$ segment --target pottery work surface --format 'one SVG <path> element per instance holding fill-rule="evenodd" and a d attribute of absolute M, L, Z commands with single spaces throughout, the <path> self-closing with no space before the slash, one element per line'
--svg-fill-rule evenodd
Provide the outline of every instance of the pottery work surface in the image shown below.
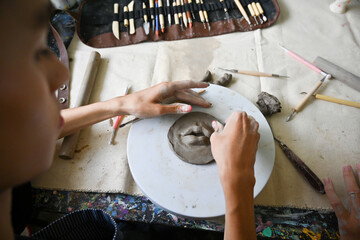
<path fill-rule="evenodd" d="M 211 150 L 210 137 L 214 131 L 212 127 L 212 121 L 217 119 L 209 114 L 198 112 L 192 112 L 187 114 L 186 114 L 177 120 L 170 128 L 168 134 L 169 143 L 171 148 L 178 157 L 182 160 L 189 163 L 194 164 L 206 164 L 214 160 Z"/>
<path fill-rule="evenodd" d="M 225 215 L 225 201 L 218 173 L 217 165 L 214 161 L 208 164 L 202 165 L 189 164 L 181 160 L 170 148 L 167 135 L 170 128 L 182 115 L 167 115 L 161 117 L 141 120 L 131 127 L 128 138 L 127 150 L 129 166 L 134 179 L 138 186 L 150 200 L 169 211 L 183 216 L 203 218 Z M 261 136 L 255 162 L 255 171 L 256 183 L 254 189 L 254 198 L 258 195 L 268 181 L 273 168 L 275 157 L 275 150 L 273 136 L 267 121 L 255 105 L 238 93 L 229 89 L 220 86 L 210 85 L 202 96 L 214 105 L 210 108 L 193 107 L 193 112 L 203 112 L 211 115 L 223 122 L 233 111 L 245 111 L 259 122 L 259 132 Z"/>

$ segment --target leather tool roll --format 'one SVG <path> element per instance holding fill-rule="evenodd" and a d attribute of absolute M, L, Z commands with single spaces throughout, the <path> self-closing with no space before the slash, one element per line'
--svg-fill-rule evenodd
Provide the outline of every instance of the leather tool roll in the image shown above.
<path fill-rule="evenodd" d="M 206 26 L 206 30 L 200 19 L 199 12 L 199 6 L 195 1 L 185 4 L 184 9 L 194 9 L 195 19 L 192 19 L 193 24 L 193 28 L 185 27 L 183 31 L 180 26 L 174 24 L 174 19 L 169 27 L 167 18 L 165 18 L 165 33 L 160 33 L 158 37 L 151 26 L 149 35 L 146 35 L 143 28 L 143 17 L 142 8 L 143 2 L 146 4 L 148 17 L 154 9 L 149 8 L 149 0 L 135 0 L 133 13 L 135 21 L 135 26 L 136 30 L 135 34 L 130 35 L 127 31 L 123 24 L 124 16 L 123 11 L 119 11 L 120 35 L 120 39 L 117 39 L 112 33 L 113 9 L 114 0 L 84 0 L 79 8 L 79 19 L 77 22 L 77 33 L 82 42 L 92 47 L 99 48 L 122 46 L 144 42 L 165 40 L 167 41 L 192 38 L 213 36 L 228 33 L 250 31 L 262 28 L 267 28 L 275 23 L 280 13 L 279 5 L 276 0 L 258 0 L 253 2 L 260 2 L 265 15 L 268 20 L 255 26 L 255 20 L 248 11 L 247 5 L 245 5 L 245 1 L 240 1 L 247 13 L 252 23 L 251 27 L 241 13 L 233 0 L 224 0 L 230 16 L 230 24 L 225 18 L 225 14 L 223 4 L 218 0 L 204 0 L 203 8 L 207 11 L 211 28 L 210 32 Z M 131 0 L 116 1 L 119 3 L 119 9 L 123 9 L 123 6 L 128 5 Z M 174 13 L 175 10 L 171 5 L 170 12 Z M 163 8 L 170 8 L 165 6 Z"/>

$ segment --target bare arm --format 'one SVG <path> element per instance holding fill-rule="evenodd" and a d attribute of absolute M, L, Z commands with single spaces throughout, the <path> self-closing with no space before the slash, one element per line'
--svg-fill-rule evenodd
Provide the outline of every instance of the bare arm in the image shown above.
<path fill-rule="evenodd" d="M 224 128 L 220 123 L 214 122 L 213 125 L 215 131 L 211 138 L 212 153 L 218 165 L 220 178 L 224 190 L 226 205 L 225 228 L 225 239 L 245 239 L 247 240 L 256 239 L 255 226 L 254 207 L 253 188 L 255 183 L 254 170 L 255 157 L 258 143 L 260 137 L 258 131 L 258 123 L 252 118 L 248 118 L 245 112 L 236 112 L 229 117 Z"/>
<path fill-rule="evenodd" d="M 190 81 L 178 81 L 176 82 L 171 82 L 161 83 L 147 89 L 127 95 L 128 96 L 117 97 L 107 101 L 94 103 L 76 108 L 67 109 L 60 112 L 65 121 L 65 124 L 60 137 L 68 135 L 80 129 L 115 116 L 122 115 L 133 115 L 140 118 L 148 118 L 170 113 L 185 113 L 191 111 L 191 104 L 207 107 L 211 106 L 211 104 L 204 100 L 201 96 L 190 89 L 191 88 L 204 88 L 209 85 L 206 83 Z M 169 101 L 167 100 L 179 100 L 187 104 L 167 105 L 162 103 Z"/>

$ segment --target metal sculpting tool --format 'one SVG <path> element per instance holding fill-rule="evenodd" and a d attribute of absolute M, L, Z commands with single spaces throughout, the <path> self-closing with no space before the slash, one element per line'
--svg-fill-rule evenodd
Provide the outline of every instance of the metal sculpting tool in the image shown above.
<path fill-rule="evenodd" d="M 267 17 L 266 17 L 263 9 L 260 3 L 258 2 L 256 2 L 256 5 L 259 11 L 259 12 L 262 16 L 264 22 L 268 21 L 267 20 Z"/>
<path fill-rule="evenodd" d="M 143 26 L 145 34 L 147 35 L 149 34 L 150 26 L 149 21 L 148 23 L 148 19 L 146 5 L 143 1 L 143 19 L 144 21 Z"/>
<path fill-rule="evenodd" d="M 189 10 L 185 8 L 187 7 L 185 6 L 188 6 L 188 4 L 187 0 L 184 0 L 184 6 L 187 19 L 188 23 L 189 23 L 189 27 L 192 28 L 192 23 L 191 14 Z"/>
<path fill-rule="evenodd" d="M 201 8 L 203 12 L 203 14 L 205 18 L 206 22 L 208 26 L 209 32 L 211 29 L 209 21 L 208 14 L 204 6 L 203 0 L 200 0 L 201 6 Z"/>
<path fill-rule="evenodd" d="M 135 31 L 134 13 L 134 0 L 132 1 L 128 4 L 129 14 L 129 24 L 130 28 L 129 29 L 129 33 L 132 34 L 130 35 L 135 34 L 136 29 Z"/>
<path fill-rule="evenodd" d="M 292 119 L 292 118 L 297 112 L 301 112 L 300 111 L 310 97 L 318 90 L 325 80 L 330 78 L 330 75 L 326 75 L 318 82 L 315 85 L 309 93 L 307 93 L 307 94 L 297 106 L 293 108 L 293 112 L 290 114 L 286 120 L 286 122 L 287 122 Z"/>
<path fill-rule="evenodd" d="M 114 143 L 114 139 L 118 128 L 125 116 L 123 115 L 121 116 L 117 116 L 115 122 L 113 126 L 112 133 L 108 143 L 110 144 L 108 145 L 113 145 Z M 129 85 L 128 85 L 125 90 L 123 96 L 127 95 L 129 91 L 130 87 Z"/>
<path fill-rule="evenodd" d="M 121 128 L 129 124 L 134 123 L 142 119 L 139 118 L 135 118 L 131 120 L 120 125 L 119 128 Z"/>
<path fill-rule="evenodd" d="M 310 68 L 324 76 L 327 76 L 328 74 L 324 72 L 320 69 L 311 63 L 301 57 L 295 53 L 291 51 L 280 45 L 279 45 L 282 49 L 286 51 L 286 52 L 297 60 L 299 61 Z"/>
<path fill-rule="evenodd" d="M 276 74 L 260 72 L 252 71 L 246 71 L 234 69 L 226 69 L 219 67 L 218 68 L 225 71 L 229 71 L 229 72 L 241 74 L 254 76 L 265 77 L 271 77 L 286 78 L 290 78 L 287 76 L 283 76 Z"/>
<path fill-rule="evenodd" d="M 117 39 L 120 39 L 119 28 L 119 5 L 120 4 L 116 3 L 114 5 L 114 12 L 112 26 L 112 31 L 114 35 Z"/>
<path fill-rule="evenodd" d="M 205 20 L 205 19 L 202 9 L 201 11 L 200 0 L 196 0 L 196 4 L 197 4 L 199 11 L 198 9 L 200 19 L 203 24 L 204 28 L 205 29 L 206 29 Z"/>
<path fill-rule="evenodd" d="M 250 20 L 245 10 L 239 0 L 234 0 L 236 5 L 237 5 L 238 8 L 241 13 L 250 26 L 252 25 Z"/>
<path fill-rule="evenodd" d="M 155 21 L 154 12 L 155 12 L 154 5 L 154 0 L 149 0 L 149 1 L 150 17 L 152 21 L 152 27 L 154 32 L 156 27 L 155 25 Z"/>
<path fill-rule="evenodd" d="M 258 25 L 258 22 L 256 18 L 254 10 L 251 4 L 250 4 L 248 0 L 246 0 L 247 7 L 250 13 L 250 14 L 254 19 L 256 23 L 255 25 Z"/>
<path fill-rule="evenodd" d="M 226 6 L 224 0 L 219 0 L 223 7 L 225 13 L 225 17 L 230 24 L 230 18 L 227 7 Z"/>
<path fill-rule="evenodd" d="M 322 194 L 325 194 L 324 184 L 322 182 L 312 170 L 285 144 L 275 137 L 273 138 L 279 143 L 280 147 L 291 162 L 297 170 L 313 188 L 317 191 Z"/>

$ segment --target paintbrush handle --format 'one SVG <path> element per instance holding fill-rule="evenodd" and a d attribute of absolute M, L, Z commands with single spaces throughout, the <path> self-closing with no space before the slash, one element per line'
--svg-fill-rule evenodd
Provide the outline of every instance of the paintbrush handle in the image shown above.
<path fill-rule="evenodd" d="M 242 74 L 254 76 L 265 77 L 270 77 L 274 76 L 272 74 L 260 72 L 252 71 L 238 70 L 237 73 Z"/>
<path fill-rule="evenodd" d="M 289 148 L 285 144 L 278 140 L 278 144 L 279 143 L 281 148 L 287 157 L 298 171 L 313 188 L 317 191 L 322 194 L 325 194 L 324 185 L 320 179 L 317 176 L 300 158 Z"/>
<path fill-rule="evenodd" d="M 359 108 L 360 108 L 360 103 L 346 100 L 341 99 L 333 97 L 323 95 L 319 94 L 316 94 L 315 97 L 316 99 L 320 99 L 326 101 L 340 104 L 354 107 Z"/>
<path fill-rule="evenodd" d="M 307 93 L 307 94 L 298 105 L 294 108 L 293 109 L 294 111 L 299 112 L 308 100 L 320 87 L 322 85 L 323 81 L 319 81 L 319 83 L 318 81 L 314 87 L 313 87 L 311 91 Z"/>

